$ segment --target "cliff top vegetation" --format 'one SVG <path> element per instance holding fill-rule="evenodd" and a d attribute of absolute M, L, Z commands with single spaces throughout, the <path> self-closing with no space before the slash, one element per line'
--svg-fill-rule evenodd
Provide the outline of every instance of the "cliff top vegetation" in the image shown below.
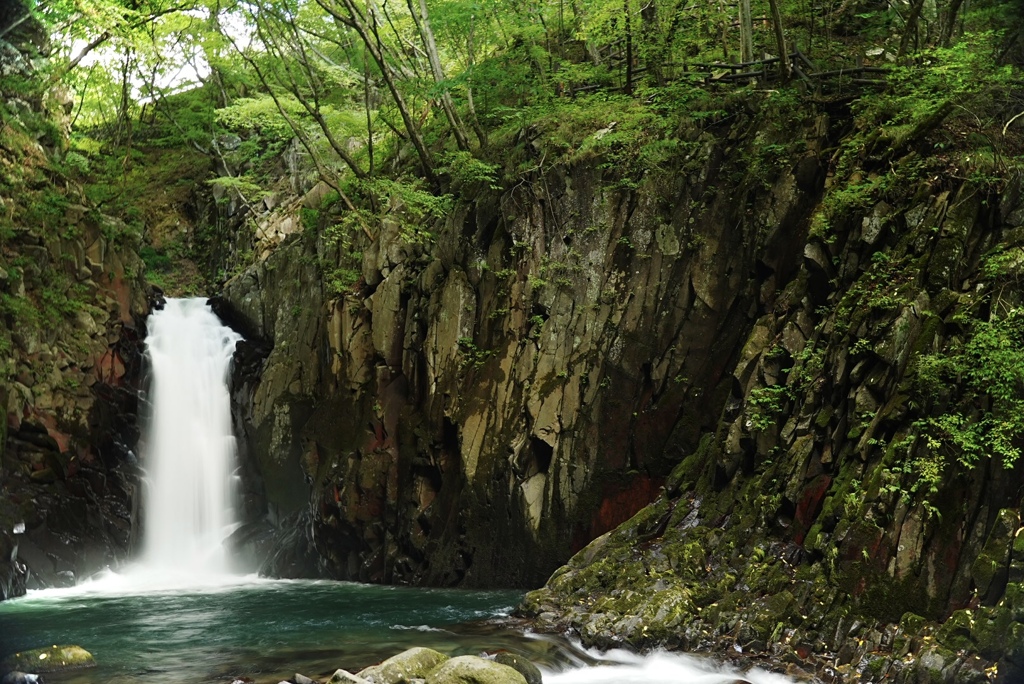
<path fill-rule="evenodd" d="M 850 107 L 864 138 L 832 159 L 838 172 L 851 170 L 864 147 L 877 150 L 924 138 L 942 124 L 942 135 L 928 139 L 953 174 L 994 180 L 1015 162 L 1024 125 L 1021 65 L 1024 61 L 1021 0 L 873 2 L 869 0 L 741 0 L 737 3 L 689 3 L 679 0 L 251 0 L 47 0 L 8 12 L 0 37 L 23 29 L 30 18 L 44 27 L 35 42 L 49 57 L 38 76 L 22 83 L 8 73 L 4 90 L 33 97 L 60 91 L 66 99 L 72 142 L 57 153 L 62 170 L 82 180 L 91 199 L 103 210 L 121 215 L 154 249 L 146 255 L 155 275 L 186 248 L 154 230 L 152 187 L 175 188 L 199 180 L 248 205 L 260 202 L 280 175 L 282 153 L 289 148 L 307 158 L 345 212 L 347 228 L 366 229 L 374 213 L 397 198 L 428 213 L 438 208 L 434 199 L 472 183 L 509 187 L 533 168 L 596 154 L 623 171 L 625 183 L 692 145 L 692 132 L 720 123 L 742 101 L 765 100 L 779 110 L 780 123 L 808 112 L 808 101 L 834 100 Z M 4 121 L 18 121 L 16 98 L 3 105 Z M 177 150 L 156 160 L 147 150 Z"/>

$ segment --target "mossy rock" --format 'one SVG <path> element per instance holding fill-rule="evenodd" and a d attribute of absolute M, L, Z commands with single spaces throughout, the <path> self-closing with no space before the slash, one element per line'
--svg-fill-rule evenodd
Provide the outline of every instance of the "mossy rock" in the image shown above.
<path fill-rule="evenodd" d="M 957 610 L 944 623 L 937 635 L 938 641 L 948 648 L 955 650 L 970 650 L 974 646 L 971 636 L 975 628 L 975 621 L 973 612 L 969 610 Z"/>
<path fill-rule="evenodd" d="M 859 560 L 846 566 L 840 581 L 840 587 L 847 591 L 852 591 L 861 577 L 866 579 L 867 587 L 855 606 L 859 614 L 889 621 L 894 621 L 901 616 L 906 617 L 907 613 L 919 614 L 924 613 L 930 615 L 936 612 L 930 601 L 924 588 L 913 578 L 895 579 L 883 573 L 874 571 Z"/>
<path fill-rule="evenodd" d="M 956 660 L 956 653 L 940 647 L 933 647 L 920 654 L 916 661 L 917 679 L 918 684 L 941 684 L 946 681 L 945 672 L 946 668 Z"/>
<path fill-rule="evenodd" d="M 901 631 L 906 634 L 916 634 L 928 623 L 927 619 L 919 615 L 912 612 L 906 612 L 901 618 L 899 623 Z"/>
<path fill-rule="evenodd" d="M 1007 646 L 1007 637 L 1014 623 L 1012 612 L 1008 607 L 1001 606 L 979 610 L 972 621 L 970 633 L 971 641 L 966 644 L 955 640 L 943 638 L 947 630 L 947 625 L 959 614 L 968 611 L 957 611 L 943 627 L 938 636 L 942 644 L 952 648 L 968 648 L 973 645 L 983 657 L 996 661 L 1004 652 Z"/>
<path fill-rule="evenodd" d="M 1015 534 L 1020 525 L 1019 513 L 1010 509 L 1001 510 L 983 549 L 971 566 L 971 575 L 980 596 L 990 598 L 998 598 L 1005 586 L 1008 562 L 1015 539 Z"/>
<path fill-rule="evenodd" d="M 1000 607 L 1004 607 L 1011 612 L 1013 621 L 1024 623 L 1024 584 L 1020 583 L 1011 583 L 1007 585 Z"/>
<path fill-rule="evenodd" d="M 19 652 L 5 658 L 0 665 L 0 670 L 5 672 L 12 671 L 18 671 L 34 673 L 48 673 L 92 667 L 96 664 L 91 654 L 80 646 L 72 645 L 54 645 L 48 647 Z"/>
<path fill-rule="evenodd" d="M 527 684 L 542 684 L 542 676 L 541 672 L 537 666 L 526 658 L 510 652 L 499 652 L 494 657 L 494 661 L 512 668 L 519 672 L 526 680 Z"/>
<path fill-rule="evenodd" d="M 366 680 L 343 669 L 338 669 L 333 674 L 327 684 L 368 684 Z"/>
<path fill-rule="evenodd" d="M 423 678 L 429 673 L 440 665 L 448 661 L 448 657 L 437 651 L 428 648 L 416 647 L 403 652 L 384 661 L 378 665 L 367 668 L 359 672 L 358 676 L 374 684 L 404 684 L 412 679 Z"/>
<path fill-rule="evenodd" d="M 1013 623 L 1010 627 L 1007 636 L 1007 647 L 1004 658 L 1017 666 L 1018 670 L 1024 672 L 1024 623 Z"/>
<path fill-rule="evenodd" d="M 475 656 L 460 656 L 446 661 L 429 673 L 426 679 L 426 684 L 527 684 L 525 677 L 518 671 L 507 665 Z"/>

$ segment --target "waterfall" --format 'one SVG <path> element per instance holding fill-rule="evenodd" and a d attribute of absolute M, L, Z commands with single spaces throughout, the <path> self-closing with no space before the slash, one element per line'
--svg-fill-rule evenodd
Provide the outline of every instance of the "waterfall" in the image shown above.
<path fill-rule="evenodd" d="M 147 350 L 152 369 L 150 399 L 152 413 L 142 453 L 147 476 L 141 567 L 152 571 L 186 573 L 192 576 L 222 575 L 229 571 L 229 561 L 222 542 L 235 521 L 233 510 L 233 486 L 236 450 L 230 415 L 229 373 L 235 345 L 242 338 L 220 321 L 203 298 L 167 300 L 164 309 L 153 312 L 148 321 Z"/>

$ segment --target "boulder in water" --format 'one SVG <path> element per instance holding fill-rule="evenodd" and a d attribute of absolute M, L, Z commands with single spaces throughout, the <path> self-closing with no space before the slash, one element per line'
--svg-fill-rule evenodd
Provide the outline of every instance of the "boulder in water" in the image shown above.
<path fill-rule="evenodd" d="M 426 679 L 426 684 L 527 684 L 525 677 L 518 671 L 509 666 L 487 659 L 474 656 L 461 656 L 455 658 L 451 658 L 429 673 Z"/>
<path fill-rule="evenodd" d="M 0 669 L 8 671 L 35 672 L 44 673 L 91 667 L 95 666 L 95 662 L 91 654 L 80 646 L 72 645 L 55 645 L 49 647 L 25 651 L 11 655 L 0 664 Z"/>
<path fill-rule="evenodd" d="M 318 684 L 316 681 L 300 673 L 296 673 L 293 678 L 294 684 Z"/>
<path fill-rule="evenodd" d="M 447 656 L 429 648 L 415 647 L 390 658 L 375 666 L 368 667 L 357 674 L 372 684 L 403 684 L 412 678 L 424 678 L 429 673 L 440 665 L 448 660 Z"/>
<path fill-rule="evenodd" d="M 369 684 L 369 682 L 365 679 L 342 669 L 337 669 L 327 684 Z"/>
<path fill-rule="evenodd" d="M 520 673 L 526 680 L 527 684 L 542 684 L 542 676 L 541 672 L 537 666 L 526 658 L 510 652 L 504 651 L 494 654 L 493 661 L 511 667 Z"/>

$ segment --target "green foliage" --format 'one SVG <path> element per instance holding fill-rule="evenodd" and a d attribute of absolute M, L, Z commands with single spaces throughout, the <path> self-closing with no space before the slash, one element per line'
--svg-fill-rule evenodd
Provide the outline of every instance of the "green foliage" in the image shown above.
<path fill-rule="evenodd" d="M 161 272 L 169 270 L 172 264 L 171 258 L 162 250 L 158 250 L 150 246 L 145 246 L 140 251 L 140 255 L 146 267 L 147 271 L 154 272 Z"/>
<path fill-rule="evenodd" d="M 301 105 L 294 98 L 282 97 L 278 100 L 285 111 L 283 115 L 274 100 L 268 94 L 255 97 L 244 97 L 216 110 L 215 114 L 217 129 L 231 132 L 239 137 L 238 148 L 221 152 L 236 167 L 253 169 L 249 175 L 256 182 L 261 182 L 279 172 L 279 158 L 295 135 L 285 116 L 302 121 L 303 111 Z"/>
<path fill-rule="evenodd" d="M 498 183 L 498 172 L 501 168 L 497 165 L 488 163 L 475 157 L 469 152 L 459 150 L 445 153 L 441 158 L 442 165 L 438 167 L 438 172 L 449 174 L 456 185 L 466 185 L 480 183 L 493 190 L 498 190 L 502 188 Z"/>
<path fill-rule="evenodd" d="M 308 231 L 314 231 L 318 228 L 320 214 L 319 210 L 306 207 L 301 207 L 299 211 L 300 219 L 304 229 Z"/>
<path fill-rule="evenodd" d="M 458 338 L 457 344 L 462 355 L 461 368 L 479 368 L 491 357 L 495 354 L 495 350 L 485 350 L 478 347 L 474 342 L 472 338 L 466 337 Z"/>
<path fill-rule="evenodd" d="M 12 329 L 26 329 L 30 330 L 36 328 L 40 322 L 40 314 L 31 301 L 24 297 L 20 297 L 9 293 L 0 293 L 0 313 L 10 317 L 13 323 Z"/>
<path fill-rule="evenodd" d="M 230 195 L 234 193 L 250 204 L 256 202 L 269 194 L 251 175 L 243 175 L 234 177 L 222 176 L 205 181 L 211 186 L 228 191 L 221 201 L 227 201 Z"/>
<path fill-rule="evenodd" d="M 245 97 L 236 99 L 229 105 L 218 109 L 215 114 L 217 123 L 228 129 L 238 132 L 257 132 L 266 139 L 277 141 L 286 141 L 291 139 L 294 134 L 291 128 L 271 97 L 266 95 L 255 97 Z M 291 116 L 299 116 L 302 109 L 300 104 L 292 99 L 286 100 L 285 113 Z"/>
<path fill-rule="evenodd" d="M 361 278 L 361 272 L 356 268 L 336 267 L 323 272 L 324 283 L 327 293 L 331 296 L 340 296 L 349 293 Z"/>
<path fill-rule="evenodd" d="M 852 323 L 861 320 L 868 315 L 890 313 L 896 311 L 909 304 L 915 288 L 917 271 L 908 258 L 895 258 L 888 252 L 879 251 L 873 254 L 869 265 L 861 276 L 845 292 L 836 309 L 840 328 L 844 330 Z"/>
<path fill-rule="evenodd" d="M 91 166 L 88 157 L 71 149 L 65 155 L 61 165 L 62 170 L 69 175 L 76 175 L 83 176 L 89 173 Z"/>
<path fill-rule="evenodd" d="M 887 75 L 888 90 L 857 100 L 855 113 L 862 122 L 871 122 L 882 126 L 888 135 L 898 144 L 904 142 L 907 134 L 913 131 L 918 123 L 947 101 L 953 101 L 958 109 L 951 116 L 973 118 L 990 116 L 992 112 L 985 112 L 1000 98 L 1005 98 L 1006 92 L 1000 93 L 1015 76 L 1013 66 L 995 64 L 991 52 L 1000 38 L 993 30 L 965 34 L 962 40 L 950 47 L 934 47 L 922 51 L 914 62 L 892 68 Z"/>
<path fill-rule="evenodd" d="M 916 387 L 923 401 L 944 408 L 914 424 L 928 451 L 954 456 L 964 467 L 972 467 L 986 457 L 996 458 L 1008 469 L 1020 458 L 1024 429 L 1024 310 L 1014 308 L 1003 315 L 973 322 L 966 340 L 955 344 L 946 352 L 922 355 L 916 363 Z"/>
<path fill-rule="evenodd" d="M 839 219 L 847 217 L 870 206 L 875 200 L 876 183 L 869 181 L 862 181 L 851 183 L 841 183 L 839 188 L 826 194 L 812 218 L 810 236 L 828 238 L 832 233 L 831 228 Z"/>
<path fill-rule="evenodd" d="M 748 396 L 747 405 L 748 427 L 753 430 L 767 430 L 776 424 L 787 403 L 792 397 L 791 391 L 784 385 L 773 385 L 764 387 L 758 387 L 751 390 Z"/>
<path fill-rule="evenodd" d="M 55 232 L 65 225 L 65 213 L 69 203 L 66 197 L 54 186 L 48 185 L 26 198 L 24 219 L 27 224 L 34 226 L 45 232 Z"/>
<path fill-rule="evenodd" d="M 426 244 L 433 240 L 431 229 L 434 222 L 447 216 L 454 204 L 454 197 L 448 194 L 438 195 L 427 189 L 421 178 L 388 178 L 378 177 L 359 182 L 353 182 L 350 187 L 354 197 L 361 199 L 358 210 L 345 212 L 338 224 L 327 229 L 327 237 L 333 241 L 344 240 L 346 236 L 384 220 L 394 221 L 398 223 L 402 238 L 409 244 Z"/>
<path fill-rule="evenodd" d="M 986 279 L 996 281 L 1009 280 L 1016 283 L 1022 274 L 1024 267 L 1024 248 L 1019 245 L 1014 246 L 998 245 L 985 258 L 981 266 L 981 272 Z"/>
<path fill-rule="evenodd" d="M 506 184 L 511 184 L 533 172 L 557 163 L 575 164 L 594 159 L 622 187 L 635 187 L 645 173 L 675 165 L 695 149 L 690 123 L 706 116 L 717 117 L 721 111 L 715 108 L 715 99 L 706 92 L 683 84 L 675 84 L 662 91 L 651 90 L 646 102 L 632 97 L 602 92 L 578 97 L 572 100 L 554 100 L 518 109 L 528 120 L 530 129 L 539 134 L 533 146 L 541 150 L 540 158 L 529 152 L 512 156 L 505 165 Z M 523 124 L 517 115 L 499 131 L 500 145 L 514 145 Z"/>
<path fill-rule="evenodd" d="M 84 301 L 88 294 L 88 290 L 84 284 L 74 282 L 63 272 L 55 271 L 40 291 L 40 308 L 43 322 L 48 325 L 53 326 L 59 325 L 66 317 L 73 315 L 82 309 Z"/>

